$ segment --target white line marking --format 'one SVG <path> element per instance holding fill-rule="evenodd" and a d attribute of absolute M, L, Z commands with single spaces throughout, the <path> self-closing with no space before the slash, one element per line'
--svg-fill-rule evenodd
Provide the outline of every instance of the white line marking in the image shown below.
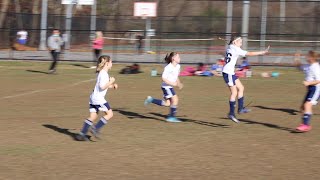
<path fill-rule="evenodd" d="M 1 97 L 0 99 L 8 99 L 22 96 L 27 95 L 43 92 L 45 92 L 57 90 L 63 89 L 79 85 L 80 84 L 96 80 L 94 79 L 88 79 L 90 80 L 85 80 L 71 84 L 70 85 L 58 88 L 48 89 L 36 90 L 23 93 L 14 95 Z"/>

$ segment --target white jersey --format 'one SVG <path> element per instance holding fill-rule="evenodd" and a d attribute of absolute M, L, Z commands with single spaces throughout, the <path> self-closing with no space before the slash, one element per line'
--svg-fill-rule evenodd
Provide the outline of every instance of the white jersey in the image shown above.
<path fill-rule="evenodd" d="M 164 72 L 162 74 L 162 78 L 166 79 L 171 82 L 173 82 L 173 83 L 177 81 L 180 71 L 180 65 L 178 64 L 175 66 L 174 67 L 172 63 L 170 63 L 164 68 Z M 162 82 L 162 87 L 173 87 L 169 85 L 164 82 Z"/>
<path fill-rule="evenodd" d="M 223 68 L 223 72 L 227 74 L 234 75 L 235 73 L 235 66 L 240 55 L 241 56 L 246 56 L 247 52 L 247 51 L 241 49 L 241 48 L 234 45 L 229 45 L 229 46 L 226 51 L 225 58 L 225 63 L 226 63 Z"/>
<path fill-rule="evenodd" d="M 108 87 L 104 90 L 101 89 L 100 86 L 104 86 L 105 84 L 109 82 L 109 76 L 107 71 L 103 70 L 101 70 L 97 76 L 97 79 L 95 87 L 91 95 L 90 96 L 90 104 L 97 105 L 103 104 L 107 102 L 105 99 L 105 96 L 107 92 Z"/>
<path fill-rule="evenodd" d="M 18 39 L 25 40 L 26 40 L 28 35 L 27 31 L 20 31 L 18 32 L 17 33 Z"/>
<path fill-rule="evenodd" d="M 318 62 L 314 62 L 316 63 L 311 64 L 305 68 L 305 75 L 306 73 L 305 80 L 308 81 L 320 81 L 320 66 Z M 317 84 L 317 86 L 320 86 L 320 84 Z"/>

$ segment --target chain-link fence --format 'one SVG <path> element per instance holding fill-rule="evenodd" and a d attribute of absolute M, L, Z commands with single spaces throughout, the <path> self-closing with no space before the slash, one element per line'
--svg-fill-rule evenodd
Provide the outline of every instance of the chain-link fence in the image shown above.
<path fill-rule="evenodd" d="M 177 51 L 185 54 L 186 62 L 213 62 L 223 54 L 227 37 L 226 28 L 228 20 L 231 20 L 231 33 L 243 34 L 243 1 L 234 1 L 232 5 L 232 16 L 227 17 L 228 1 L 209 1 L 202 0 L 198 1 L 184 0 L 173 1 L 165 0 L 158 0 L 158 16 L 151 19 L 151 27 L 154 31 L 154 35 L 150 37 L 150 48 L 145 54 L 139 55 L 137 35 L 147 36 L 146 27 L 147 20 L 133 16 L 133 8 L 134 0 L 102 0 L 97 2 L 96 25 L 95 29 L 103 32 L 105 39 L 103 52 L 112 55 L 114 60 L 130 62 L 160 62 L 164 53 L 171 51 Z M 320 2 L 316 1 L 266 1 L 251 1 L 250 6 L 248 33 L 248 50 L 258 50 L 267 45 L 272 45 L 271 56 L 262 58 L 257 57 L 256 61 L 260 63 L 280 62 L 287 63 L 296 51 L 319 50 L 319 12 Z M 35 5 L 31 3 L 25 4 L 19 13 L 14 5 L 9 3 L 9 7 L 0 14 L 0 21 L 1 16 L 5 17 L 1 23 L 0 36 L 1 59 L 36 59 L 41 60 L 50 59 L 46 51 L 38 51 L 40 43 L 40 34 L 41 14 L 29 12 Z M 80 60 L 89 61 L 93 58 L 91 47 L 91 41 L 93 37 L 91 26 L 92 21 L 91 6 L 74 6 L 72 20 L 70 42 L 70 48 L 64 54 L 64 60 Z M 66 30 L 66 6 L 62 5 L 60 0 L 56 0 L 54 4 L 49 2 L 46 33 L 48 38 L 53 28 L 59 28 L 63 34 Z M 16 46 L 16 33 L 22 29 L 28 31 L 28 40 L 26 46 L 21 48 Z M 37 12 L 41 12 L 40 2 Z M 145 46 L 145 38 L 141 42 Z M 262 16 L 265 9 L 266 17 Z M 262 30 L 265 25 L 265 34 Z M 1 9 L 4 9 L 2 3 Z"/>

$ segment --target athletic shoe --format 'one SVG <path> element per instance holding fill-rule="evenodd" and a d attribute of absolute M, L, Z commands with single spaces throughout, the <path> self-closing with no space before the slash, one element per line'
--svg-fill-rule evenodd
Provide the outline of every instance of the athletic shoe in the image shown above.
<path fill-rule="evenodd" d="M 102 139 L 100 137 L 101 133 L 93 126 L 91 126 L 90 131 L 93 136 L 98 139 Z"/>
<path fill-rule="evenodd" d="M 251 111 L 251 109 L 244 108 L 240 110 L 239 109 L 238 113 L 241 114 L 247 113 Z"/>
<path fill-rule="evenodd" d="M 169 117 L 165 120 L 168 122 L 176 123 L 183 122 L 175 117 Z"/>
<path fill-rule="evenodd" d="M 92 66 L 89 68 L 93 69 L 98 68 L 96 66 Z"/>
<path fill-rule="evenodd" d="M 228 118 L 234 122 L 237 123 L 239 123 L 239 121 L 235 116 L 235 115 L 228 114 Z"/>
<path fill-rule="evenodd" d="M 49 69 L 48 74 L 56 74 L 56 70 L 54 69 L 50 70 Z"/>
<path fill-rule="evenodd" d="M 77 141 L 89 141 L 88 137 L 85 135 L 81 133 L 80 133 L 76 135 L 75 138 Z"/>
<path fill-rule="evenodd" d="M 307 132 L 311 130 L 313 128 L 309 125 L 301 124 L 295 129 L 301 132 Z"/>
<path fill-rule="evenodd" d="M 148 105 L 148 104 L 152 103 L 153 99 L 151 96 L 148 96 L 144 102 L 144 105 Z"/>

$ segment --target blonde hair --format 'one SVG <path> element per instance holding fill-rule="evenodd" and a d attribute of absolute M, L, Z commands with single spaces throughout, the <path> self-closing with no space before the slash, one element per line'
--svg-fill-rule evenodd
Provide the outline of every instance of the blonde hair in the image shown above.
<path fill-rule="evenodd" d="M 99 72 L 103 69 L 106 63 L 111 61 L 111 57 L 107 55 L 103 55 L 99 57 L 98 61 L 99 63 L 97 67 L 96 71 Z"/>
<path fill-rule="evenodd" d="M 103 38 L 103 33 L 101 31 L 97 31 L 96 34 L 96 38 L 98 39 Z"/>

